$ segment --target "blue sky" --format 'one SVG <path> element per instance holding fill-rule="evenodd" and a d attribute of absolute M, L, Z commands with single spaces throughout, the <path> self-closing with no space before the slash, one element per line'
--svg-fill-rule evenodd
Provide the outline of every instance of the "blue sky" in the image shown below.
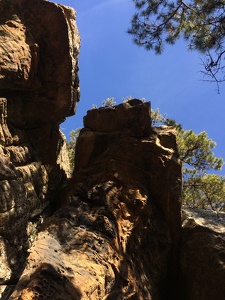
<path fill-rule="evenodd" d="M 83 117 L 93 104 L 101 106 L 101 101 L 109 97 L 114 97 L 116 102 L 120 103 L 123 97 L 131 96 L 138 98 L 145 98 L 150 101 L 154 109 L 159 108 L 162 113 L 182 124 L 184 129 L 193 129 L 196 133 L 206 131 L 209 137 L 217 143 L 215 150 L 216 156 L 225 158 L 224 144 L 225 140 L 225 83 L 220 85 L 220 95 L 215 84 L 203 82 L 203 76 L 201 72 L 202 67 L 199 53 L 187 51 L 187 43 L 181 40 L 174 46 L 167 46 L 163 54 L 158 56 L 133 44 L 131 36 L 126 33 L 129 23 L 134 12 L 134 5 L 132 0 L 61 0 L 59 3 L 73 7 L 77 12 L 77 22 L 81 38 L 81 46 L 79 62 L 80 69 L 79 73 L 81 92 L 81 96 L 76 115 L 67 119 L 61 127 L 67 138 L 71 130 L 83 126 Z"/>

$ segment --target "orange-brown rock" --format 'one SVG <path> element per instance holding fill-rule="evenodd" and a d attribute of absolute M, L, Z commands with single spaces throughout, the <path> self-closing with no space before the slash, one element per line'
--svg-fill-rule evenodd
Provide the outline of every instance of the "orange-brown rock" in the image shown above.
<path fill-rule="evenodd" d="M 133 99 L 128 102 L 126 102 L 115 107 L 101 107 L 103 108 L 89 110 L 87 115 L 84 118 L 84 127 L 90 129 L 95 132 L 108 133 L 119 131 L 129 131 L 129 136 L 141 137 L 148 136 L 150 133 L 149 109 L 145 107 L 149 107 L 149 103 L 144 103 L 138 99 Z M 144 105 L 137 105 L 142 104 Z"/>
<path fill-rule="evenodd" d="M 38 231 L 38 227 L 51 212 L 56 204 L 58 192 L 66 182 L 69 172 L 68 156 L 65 150 L 65 139 L 59 129 L 59 125 L 64 118 L 74 113 L 76 104 L 79 99 L 78 62 L 77 58 L 79 50 L 79 37 L 75 21 L 75 13 L 72 9 L 43 0 L 0 0 L 0 254 L 0 298 L 6 299 L 16 283 L 23 269 L 28 249 L 32 243 Z"/>
<path fill-rule="evenodd" d="M 8 108 L 9 120 L 13 125 L 21 127 L 35 128 L 41 124 L 56 123 L 60 123 L 67 116 L 74 114 L 76 104 L 79 99 L 79 83 L 77 73 L 78 68 L 79 36 L 75 21 L 75 12 L 70 8 L 43 0 L 0 0 L 0 96 L 4 97 L 8 99 Z"/>
<path fill-rule="evenodd" d="M 135 299 L 140 300 L 155 299 L 177 299 L 179 292 L 178 276 L 181 229 L 180 209 L 181 169 L 177 153 L 174 130 L 170 128 L 151 131 L 149 109 L 149 103 L 136 102 L 132 101 L 112 108 L 99 109 L 98 114 L 98 122 L 113 110 L 117 116 L 120 110 L 127 110 L 128 114 L 124 113 L 122 118 L 118 122 L 120 126 L 108 133 L 89 130 L 92 125 L 91 118 L 87 115 L 89 127 L 82 130 L 77 142 L 76 155 L 76 162 L 80 162 L 76 167 L 73 177 L 64 191 L 62 196 L 63 206 L 50 218 L 43 224 L 35 242 L 31 248 L 25 269 L 15 290 L 10 299 L 99 299 Z M 141 137 L 137 130 L 137 136 L 123 125 L 127 122 L 126 117 L 130 119 L 131 115 L 148 129 Z M 139 123 L 135 122 L 132 127 L 139 128 Z M 117 122 L 115 118 L 108 122 Z M 136 116 L 140 111 L 144 113 Z M 92 124 L 97 128 L 98 124 Z"/>
<path fill-rule="evenodd" d="M 225 217 L 225 213 L 217 213 L 213 211 L 208 211 L 201 209 L 183 209 L 183 237 L 181 261 L 181 270 L 182 268 L 184 286 L 182 299 L 187 300 L 209 300 L 214 299 L 221 300 L 225 299 Z"/>
<path fill-rule="evenodd" d="M 206 300 L 224 300 L 225 264 L 224 214 L 197 210 L 185 210 L 182 230 L 180 213 L 181 169 L 176 143 L 175 130 L 169 127 L 151 128 L 150 104 L 134 99 L 114 107 L 106 107 L 89 111 L 84 119 L 84 126 L 77 141 L 74 174 L 68 183 L 69 166 L 64 137 L 58 127 L 62 120 L 75 112 L 76 103 L 79 99 L 78 67 L 79 37 L 74 19 L 76 14 L 72 9 L 43 0 L 0 0 L 0 283 L 0 298 L 6 300 L 38 300 L 42 299 L 67 300 Z"/>

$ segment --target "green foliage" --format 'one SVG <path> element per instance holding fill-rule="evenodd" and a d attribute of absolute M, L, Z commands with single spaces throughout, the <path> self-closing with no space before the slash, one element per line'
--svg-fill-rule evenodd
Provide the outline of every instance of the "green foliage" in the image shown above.
<path fill-rule="evenodd" d="M 112 107 L 117 103 L 114 101 L 114 97 L 109 97 L 111 98 L 108 98 L 104 100 L 102 100 L 102 107 Z M 96 109 L 98 108 L 94 103 L 92 106 L 92 109 Z"/>
<path fill-rule="evenodd" d="M 115 102 L 113 97 L 109 98 L 108 98 L 102 101 L 102 107 L 112 107 L 117 103 Z"/>
<path fill-rule="evenodd" d="M 67 147 L 69 159 L 71 174 L 74 168 L 74 160 L 75 152 L 76 140 L 79 135 L 81 128 L 77 128 L 76 130 L 72 130 L 69 135 L 70 137 L 70 139 L 67 143 Z"/>
<path fill-rule="evenodd" d="M 184 182 L 183 191 L 183 205 L 194 208 L 195 207 L 206 209 L 211 209 L 217 211 L 225 211 L 225 201 L 224 203 L 225 195 L 225 178 L 221 176 L 214 174 L 208 174 L 203 176 L 195 176 Z"/>
<path fill-rule="evenodd" d="M 198 134 L 195 133 L 191 130 L 187 130 L 179 129 L 177 136 L 177 140 L 179 151 L 180 158 L 182 162 L 190 167 L 192 167 L 200 173 L 204 173 L 204 174 L 212 169 L 217 170 L 221 170 L 223 163 L 223 159 L 215 157 L 213 151 L 211 150 L 215 148 L 216 144 L 215 142 L 208 138 L 207 133 L 204 131 Z"/>
<path fill-rule="evenodd" d="M 183 180 L 182 203 L 184 206 L 204 208 L 225 211 L 224 201 L 225 199 L 225 177 L 214 174 L 210 174 L 208 173 L 214 170 L 221 170 L 224 163 L 223 159 L 215 157 L 213 150 L 217 144 L 208 137 L 206 132 L 204 131 L 198 134 L 190 130 L 184 130 L 181 125 L 172 120 L 161 115 L 158 109 L 156 111 L 152 110 L 151 114 L 153 120 L 153 124 L 160 123 L 175 127 L 177 131 L 177 142 L 180 159 L 182 163 L 183 173 Z"/>
<path fill-rule="evenodd" d="M 161 124 L 168 125 L 164 123 L 167 121 L 165 120 L 167 120 L 165 114 L 164 116 L 160 114 L 160 112 L 158 108 L 155 110 L 151 109 L 151 115 L 152 125 L 154 125 L 158 123 L 163 123 Z"/>
<path fill-rule="evenodd" d="M 175 44 L 178 39 L 182 36 L 188 42 L 190 50 L 196 50 L 206 55 L 203 62 L 204 68 L 203 74 L 210 76 L 210 80 L 218 82 L 225 80 L 224 70 L 225 66 L 221 65 L 221 61 L 224 57 L 225 53 L 224 47 L 225 31 L 225 0 L 220 1 L 214 0 L 209 0 L 205 1 L 199 0 L 190 0 L 186 2 L 182 1 L 152 0 L 133 0 L 137 10 L 132 19 L 130 28 L 128 29 L 128 33 L 134 36 L 134 41 L 137 45 L 145 47 L 146 50 L 154 50 L 156 54 L 162 54 L 165 44 Z"/>

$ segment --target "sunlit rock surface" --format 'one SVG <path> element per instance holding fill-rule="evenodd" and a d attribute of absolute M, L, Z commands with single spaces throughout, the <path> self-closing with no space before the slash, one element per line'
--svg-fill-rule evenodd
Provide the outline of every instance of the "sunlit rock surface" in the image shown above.
<path fill-rule="evenodd" d="M 75 21 L 75 13 L 72 9 L 43 0 L 0 0 L 0 254 L 0 298 L 6 300 L 38 300 L 42 299 L 67 300 L 200 300 L 225 300 L 225 221 L 224 214 L 197 210 L 184 209 L 181 223 L 180 199 L 182 183 L 181 166 L 178 155 L 175 130 L 170 127 L 151 128 L 150 104 L 134 99 L 114 107 L 106 107 L 89 111 L 84 119 L 84 126 L 77 141 L 74 173 L 69 181 L 70 171 L 64 136 L 60 132 L 59 125 L 66 117 L 75 113 L 76 104 L 79 99 L 78 58 L 80 40 Z"/>
<path fill-rule="evenodd" d="M 75 12 L 68 7 L 41 0 L 0 0 L 0 254 L 0 293 L 2 299 L 6 299 L 16 283 L 25 265 L 27 251 L 33 242 L 40 225 L 53 211 L 57 205 L 58 193 L 67 181 L 69 170 L 68 156 L 65 147 L 65 138 L 59 130 L 60 123 L 68 116 L 74 114 L 79 95 L 78 65 L 79 37 L 75 21 Z"/>
<path fill-rule="evenodd" d="M 80 39 L 75 22 L 75 12 L 70 8 L 50 2 L 42 0 L 0 0 L 0 90 L 1 96 L 8 98 L 8 118 L 13 125 L 25 128 L 35 128 L 41 124 L 56 124 L 65 119 L 65 117 L 74 114 L 76 103 L 79 99 L 79 83 L 77 74 L 78 68 L 78 64 L 77 59 Z"/>
<path fill-rule="evenodd" d="M 170 128 L 152 131 L 151 124 L 149 103 L 142 103 L 139 99 L 111 108 L 106 108 L 88 112 L 86 119 L 88 125 L 81 132 L 77 141 L 76 154 L 76 165 L 73 177 L 61 195 L 61 208 L 41 226 L 40 232 L 30 251 L 26 267 L 14 292 L 10 299 L 89 299 L 167 299 L 178 295 L 177 283 L 179 268 L 179 252 L 181 233 L 180 201 L 181 181 L 181 166 L 178 158 L 174 130 Z M 101 115 L 104 120 L 106 115 L 116 115 L 118 118 L 109 118 L 111 129 L 106 132 L 101 131 Z M 132 123 L 133 129 L 126 125 L 128 121 L 137 119 L 137 123 Z M 98 121 L 89 117 L 94 114 L 98 114 Z M 138 129 L 140 125 L 145 129 L 141 135 Z M 96 130 L 90 130 L 93 124 Z"/>

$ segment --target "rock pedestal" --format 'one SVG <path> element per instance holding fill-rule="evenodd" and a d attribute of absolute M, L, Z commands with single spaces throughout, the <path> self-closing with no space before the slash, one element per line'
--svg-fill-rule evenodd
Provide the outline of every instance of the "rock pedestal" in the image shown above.
<path fill-rule="evenodd" d="M 10 299 L 65 299 L 144 299 L 177 299 L 179 292 L 179 284 L 177 285 L 179 273 L 179 255 L 181 232 L 180 203 L 181 183 L 181 166 L 178 158 L 174 130 L 170 128 L 155 131 L 151 130 L 150 108 L 148 103 L 143 103 L 139 101 L 132 101 L 115 107 L 89 111 L 85 119 L 85 126 L 77 140 L 76 155 L 76 165 L 73 177 L 62 193 L 61 200 L 62 207 L 41 226 L 40 232 L 30 251 L 26 267 L 14 292 Z M 107 117 L 110 125 L 106 128 L 101 128 L 106 116 L 118 116 L 111 118 Z"/>

